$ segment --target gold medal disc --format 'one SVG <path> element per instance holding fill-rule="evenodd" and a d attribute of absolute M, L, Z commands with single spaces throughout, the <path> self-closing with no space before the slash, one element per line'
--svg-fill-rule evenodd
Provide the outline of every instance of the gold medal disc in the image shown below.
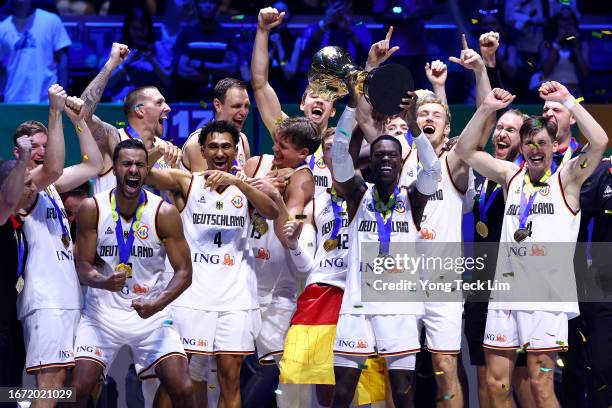
<path fill-rule="evenodd" d="M 128 278 L 132 278 L 132 269 L 130 265 L 124 263 L 120 263 L 114 268 L 116 272 L 125 271 L 127 279 Z"/>
<path fill-rule="evenodd" d="M 61 240 L 65 248 L 68 249 L 70 241 L 69 235 L 67 234 L 63 234 L 62 233 Z"/>
<path fill-rule="evenodd" d="M 24 287 L 24 280 L 22 276 L 20 276 L 17 281 L 15 287 L 16 289 L 18 294 L 21 293 Z"/>
<path fill-rule="evenodd" d="M 483 222 L 482 221 L 478 221 L 476 224 L 476 231 L 482 238 L 486 238 L 488 236 L 489 232 L 487 225 Z"/>
<path fill-rule="evenodd" d="M 324 243 L 324 249 L 328 252 L 329 252 L 337 248 L 338 246 L 338 238 L 334 239 L 327 239 Z"/>

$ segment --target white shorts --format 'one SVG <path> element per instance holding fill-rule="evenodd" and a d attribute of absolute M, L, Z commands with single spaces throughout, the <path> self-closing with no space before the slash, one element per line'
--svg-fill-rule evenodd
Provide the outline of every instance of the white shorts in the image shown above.
<path fill-rule="evenodd" d="M 528 351 L 565 351 L 568 347 L 568 320 L 566 312 L 530 311 L 489 310 L 487 316 L 483 346 L 486 348 L 503 350 L 507 349 L 511 350 L 522 348 Z"/>
<path fill-rule="evenodd" d="M 260 315 L 259 310 L 215 311 L 207 311 L 177 306 L 172 306 L 171 311 L 175 327 L 179 333 L 186 353 L 203 354 L 254 354 L 254 339 L 260 325 Z"/>
<path fill-rule="evenodd" d="M 416 362 L 416 354 L 410 354 L 406 355 L 398 355 L 384 356 L 385 364 L 389 370 L 408 370 L 412 371 L 415 370 Z M 336 354 L 334 356 L 334 366 L 364 369 L 368 358 L 373 359 L 365 355 L 358 355 Z"/>
<path fill-rule="evenodd" d="M 338 319 L 334 349 L 334 354 L 359 355 L 378 355 L 383 357 L 416 353 L 420 350 L 417 316 L 413 315 L 361 315 L 341 314 Z"/>
<path fill-rule="evenodd" d="M 118 324 L 119 320 L 112 324 L 83 315 L 78 326 L 75 344 L 75 358 L 96 362 L 104 368 L 104 375 L 106 375 L 116 354 L 123 345 L 127 345 L 131 350 L 137 374 L 142 379 L 155 375 L 154 369 L 157 364 L 168 357 L 179 356 L 186 358 L 178 333 L 173 327 L 172 320 L 166 319 L 169 314 L 158 314 L 146 320 L 149 324 L 147 331 L 134 331 L 132 326 L 125 324 Z M 158 316 L 163 318 L 154 318 Z"/>
<path fill-rule="evenodd" d="M 421 316 L 419 322 L 419 332 L 424 325 L 426 332 L 426 347 L 431 353 L 454 354 L 458 354 L 461 348 L 462 326 L 463 302 L 424 302 L 424 315 Z"/>
<path fill-rule="evenodd" d="M 290 299 L 282 298 L 277 298 L 267 305 L 260 304 L 261 318 L 261 328 L 256 338 L 256 343 L 258 356 L 261 363 L 266 364 L 274 363 L 274 356 L 282 354 L 284 347 L 285 338 L 289 329 L 291 320 L 296 307 L 296 303 Z"/>
<path fill-rule="evenodd" d="M 39 370 L 54 367 L 67 367 L 74 366 L 74 342 L 76 329 L 80 318 L 80 310 L 76 309 L 67 310 L 63 309 L 38 309 L 22 318 L 26 355 L 25 369 L 28 374 L 33 374 Z"/>

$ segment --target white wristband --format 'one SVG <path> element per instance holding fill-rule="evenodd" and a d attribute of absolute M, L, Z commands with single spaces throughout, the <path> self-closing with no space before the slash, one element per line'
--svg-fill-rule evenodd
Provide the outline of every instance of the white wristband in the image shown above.
<path fill-rule="evenodd" d="M 561 103 L 569 110 L 571 110 L 575 105 L 577 103 L 575 98 L 572 96 L 571 96 Z"/>

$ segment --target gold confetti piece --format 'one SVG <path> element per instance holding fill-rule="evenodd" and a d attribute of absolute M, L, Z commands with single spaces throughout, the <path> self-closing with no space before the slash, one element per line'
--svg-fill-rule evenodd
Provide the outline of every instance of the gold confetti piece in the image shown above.
<path fill-rule="evenodd" d="M 502 384 L 502 389 L 504 389 L 504 390 L 509 388 L 506 384 Z"/>
<path fill-rule="evenodd" d="M 612 210 L 607 210 L 606 208 L 605 213 L 606 214 L 612 214 Z"/>
<path fill-rule="evenodd" d="M 587 168 L 588 166 L 588 162 L 585 158 L 585 161 L 582 163 L 580 165 L 581 168 Z"/>
<path fill-rule="evenodd" d="M 601 33 L 607 35 L 612 35 L 612 31 L 608 30 L 602 30 Z"/>
<path fill-rule="evenodd" d="M 82 132 L 83 129 L 78 125 L 76 125 L 76 129 L 78 133 L 79 131 L 79 133 Z"/>
<path fill-rule="evenodd" d="M 505 277 L 514 277 L 514 273 L 512 272 L 506 272 L 508 273 L 503 273 L 502 276 Z"/>
<path fill-rule="evenodd" d="M 585 100 L 584 97 L 580 97 L 575 99 L 575 103 L 580 103 L 584 101 Z"/>
<path fill-rule="evenodd" d="M 578 332 L 581 337 L 582 342 L 586 342 L 586 336 L 580 331 L 578 331 Z"/>
<path fill-rule="evenodd" d="M 444 371 L 436 371 L 435 374 L 436 376 L 440 375 L 444 375 L 445 374 Z"/>
<path fill-rule="evenodd" d="M 534 143 L 529 143 L 528 146 L 529 147 L 532 149 L 536 149 L 539 147 Z"/>
<path fill-rule="evenodd" d="M 556 363 L 559 367 L 563 368 L 564 367 L 564 363 L 562 359 L 560 358 L 559 357 L 556 361 Z"/>
<path fill-rule="evenodd" d="M 82 158 L 83 162 L 84 161 L 90 160 L 89 159 L 88 155 L 84 154 Z"/>
<path fill-rule="evenodd" d="M 517 349 L 516 348 L 516 353 L 526 353 L 526 350 L 521 348 Z"/>
<path fill-rule="evenodd" d="M 472 17 L 471 22 L 474 26 L 475 25 L 479 22 L 478 21 L 477 19 L 473 19 Z"/>
<path fill-rule="evenodd" d="M 565 345 L 565 342 L 563 341 L 556 341 L 556 344 L 563 346 Z"/>

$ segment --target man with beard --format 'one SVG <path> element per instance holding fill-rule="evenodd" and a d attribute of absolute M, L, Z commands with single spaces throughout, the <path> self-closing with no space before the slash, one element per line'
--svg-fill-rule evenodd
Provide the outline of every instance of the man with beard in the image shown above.
<path fill-rule="evenodd" d="M 402 104 L 407 106 L 409 127 L 420 152 L 422 165 L 417 172 L 416 188 L 410 190 L 398 184 L 402 163 L 401 145 L 397 139 L 388 135 L 381 136 L 371 144 L 371 174 L 374 184 L 369 186 L 361 177 L 356 176 L 353 162 L 348 149 L 350 133 L 336 130 L 332 150 L 332 161 L 335 177 L 345 194 L 348 216 L 352 221 L 349 228 L 350 241 L 346 284 L 336 332 L 336 341 L 334 349 L 335 390 L 333 406 L 348 407 L 352 401 L 359 376 L 366 358 L 371 355 L 383 356 L 386 360 L 394 403 L 398 406 L 406 406 L 412 402 L 412 385 L 415 359 L 413 354 L 420 350 L 418 331 L 418 316 L 423 313 L 423 304 L 419 302 L 368 302 L 363 297 L 361 281 L 363 256 L 361 244 L 365 242 L 379 242 L 379 256 L 389 256 L 391 243 L 414 242 L 417 238 L 421 216 L 429 196 L 435 192 L 441 172 L 440 163 L 428 139 L 421 131 L 416 118 L 416 93 L 410 92 L 408 98 L 402 99 Z M 342 117 L 355 113 L 346 110 Z"/>
<path fill-rule="evenodd" d="M 280 13 L 274 8 L 270 7 L 259 10 L 258 24 L 251 64 L 251 82 L 256 102 L 263 122 L 274 140 L 276 142 L 278 121 L 288 117 L 282 110 L 278 97 L 268 81 L 269 63 L 268 41 L 270 30 L 282 23 L 285 13 Z M 329 118 L 335 116 L 335 102 L 324 99 L 307 86 L 302 96 L 300 107 L 306 117 L 313 121 L 318 126 L 320 134 L 327 130 Z M 311 152 L 307 160 L 308 165 L 314 177 L 315 189 L 315 195 L 325 192 L 327 188 L 331 186 L 331 176 L 322 159 L 322 153 L 318 149 L 317 152 Z"/>
<path fill-rule="evenodd" d="M 23 268 L 16 282 L 18 315 L 23 324 L 26 349 L 26 373 L 35 374 L 38 388 L 59 388 L 64 386 L 68 367 L 74 367 L 73 342 L 81 304 L 79 283 L 74 264 L 72 243 L 65 211 L 59 193 L 73 189 L 98 173 L 102 166 L 102 158 L 84 120 L 83 102 L 76 97 L 68 97 L 62 87 L 54 85 L 49 88 L 49 125 L 48 130 L 42 123 L 30 121 L 19 126 L 15 134 L 15 139 L 27 134 L 36 141 L 37 147 L 28 164 L 29 174 L 14 216 L 21 225 L 21 234 L 17 241 L 19 248 L 19 261 Z M 62 111 L 64 111 L 74 124 L 79 141 L 82 163 L 63 169 L 65 153 L 62 125 Z M 37 406 L 55 406 L 55 400 L 39 400 Z"/>
<path fill-rule="evenodd" d="M 275 202 L 261 191 L 251 186 L 230 173 L 238 150 L 239 132 L 230 122 L 212 121 L 201 130 L 199 138 L 201 153 L 209 170 L 199 174 L 177 169 L 164 170 L 152 169 L 146 182 L 162 190 L 180 191 L 181 197 L 175 201 L 185 226 L 187 240 L 191 243 L 191 260 L 194 271 L 193 284 L 172 305 L 174 324 L 183 339 L 184 348 L 189 355 L 215 355 L 217 362 L 217 374 L 221 391 L 219 404 L 226 407 L 240 407 L 240 370 L 244 356 L 254 352 L 254 338 L 260 324 L 255 274 L 249 262 L 250 250 L 246 242 L 251 210 L 255 210 L 267 219 L 273 219 L 279 214 Z"/>
<path fill-rule="evenodd" d="M 572 135 L 572 127 L 576 122 L 576 118 L 572 111 L 566 107 L 561 103 L 554 101 L 546 101 L 543 107 L 542 115 L 549 120 L 557 125 L 557 134 L 556 136 L 558 144 L 557 150 L 553 153 L 553 159 L 558 165 L 562 165 L 577 154 L 579 153 L 582 147 Z"/>
<path fill-rule="evenodd" d="M 499 242 L 501 233 L 504 208 L 504 198 L 500 185 L 480 175 L 475 177 L 476 200 L 473 210 L 475 227 L 474 242 L 485 245 L 476 245 L 474 257 L 482 256 L 486 257 L 486 268 L 482 270 L 473 270 L 469 280 L 465 274 L 466 281 L 493 280 L 497 255 L 497 247 L 492 244 Z M 464 331 L 468 344 L 471 364 L 476 366 L 479 402 L 481 407 L 486 408 L 490 407 L 489 396 L 486 380 L 486 370 L 484 352 L 482 344 L 485 327 L 489 294 L 483 291 L 474 296 L 470 292 L 466 296 L 466 302 L 464 306 L 464 314 L 465 320 Z M 521 166 L 523 159 L 519 152 L 520 141 L 519 132 L 526 115 L 515 109 L 509 109 L 498 120 L 492 135 L 493 155 L 496 159 L 509 161 Z M 521 406 L 531 406 L 535 404 L 532 397 L 528 374 L 526 368 L 526 354 L 520 354 L 517 359 L 512 384 L 520 402 Z"/>
<path fill-rule="evenodd" d="M 232 164 L 242 168 L 246 162 L 250 157 L 250 149 L 248 140 L 246 135 L 241 132 L 249 113 L 250 103 L 249 97 L 247 91 L 247 85 L 242 81 L 232 78 L 225 78 L 216 83 L 213 93 L 213 105 L 215 112 L 214 120 L 219 121 L 224 121 L 233 124 L 240 133 L 240 140 L 237 146 L 236 158 Z M 192 172 L 199 172 L 207 169 L 207 163 L 201 152 L 201 147 L 199 143 L 199 135 L 202 129 L 198 129 L 190 134 L 188 138 L 183 145 L 182 166 Z"/>
<path fill-rule="evenodd" d="M 463 132 L 456 149 L 460 157 L 489 179 L 501 185 L 506 199 L 500 242 L 509 245 L 513 243 L 566 242 L 571 243 L 576 241 L 580 224 L 580 189 L 585 180 L 591 175 L 605 150 L 608 141 L 606 133 L 585 109 L 579 105 L 563 85 L 553 81 L 542 84 L 540 95 L 544 100 L 562 103 L 574 114 L 589 143 L 580 155 L 559 166 L 553 160 L 553 154 L 556 149 L 556 125 L 544 117 L 529 117 L 520 128 L 520 151 L 526 161 L 522 169 L 510 161 L 496 159 L 478 149 L 478 138 L 482 136 L 482 128 L 485 118 L 495 111 L 506 107 L 515 97 L 501 89 L 492 90 L 478 109 Z M 518 350 L 527 351 L 527 367 L 534 397 L 538 405 L 549 406 L 558 405 L 554 392 L 553 379 L 556 351 L 567 349 L 568 320 L 579 314 L 572 264 L 574 252 L 573 248 L 543 259 L 546 263 L 539 263 L 540 270 L 535 275 L 526 258 L 510 257 L 498 258 L 495 279 L 504 282 L 513 281 L 517 286 L 521 283 L 537 287 L 540 294 L 550 293 L 546 286 L 555 275 L 563 279 L 563 288 L 555 286 L 555 290 L 568 289 L 566 295 L 551 302 L 544 294 L 536 301 L 524 301 L 525 297 L 517 298 L 517 292 L 526 293 L 525 287 L 512 287 L 512 293 L 495 292 L 489 304 L 484 340 L 487 384 L 493 407 L 512 407 L 509 386 Z"/>
<path fill-rule="evenodd" d="M 180 295 L 191 283 L 192 268 L 189 259 L 189 247 L 183 234 L 181 219 L 176 208 L 152 193 L 143 190 L 143 184 L 148 172 L 146 147 L 139 141 L 130 139 L 117 143 L 113 155 L 113 172 L 116 178 L 116 187 L 102 192 L 84 201 L 79 209 L 76 254 L 77 272 L 82 283 L 89 286 L 84 310 L 76 333 L 75 348 L 76 367 L 73 374 L 72 385 L 75 389 L 77 401 L 76 406 L 85 407 L 96 383 L 102 374 L 106 374 L 116 354 L 123 345 L 128 345 L 133 355 L 137 372 L 140 377 L 156 374 L 169 393 L 174 406 L 189 407 L 193 406 L 191 382 L 188 373 L 187 360 L 177 332 L 172 326 L 171 314 L 166 306 Z M 161 278 L 164 272 L 166 253 L 174 272 L 172 278 L 166 286 Z"/>
<path fill-rule="evenodd" d="M 125 128 L 118 129 L 94 115 L 108 81 L 113 71 L 127 58 L 129 51 L 127 46 L 117 43 L 113 43 L 109 58 L 100 72 L 92 81 L 81 95 L 81 99 L 85 102 L 86 120 L 97 143 L 104 160 L 104 168 L 94 180 L 94 195 L 115 186 L 115 178 L 111 171 L 113 166 L 112 155 L 115 147 L 120 141 L 134 138 L 142 140 L 146 148 L 150 150 L 154 147 L 161 149 L 163 156 L 155 165 L 164 168 L 175 167 L 180 160 L 180 151 L 170 143 L 160 139 L 163 134 L 163 123 L 171 109 L 157 88 L 147 86 L 135 89 L 126 96 L 124 103 L 124 112 L 127 118 L 127 124 Z"/>

